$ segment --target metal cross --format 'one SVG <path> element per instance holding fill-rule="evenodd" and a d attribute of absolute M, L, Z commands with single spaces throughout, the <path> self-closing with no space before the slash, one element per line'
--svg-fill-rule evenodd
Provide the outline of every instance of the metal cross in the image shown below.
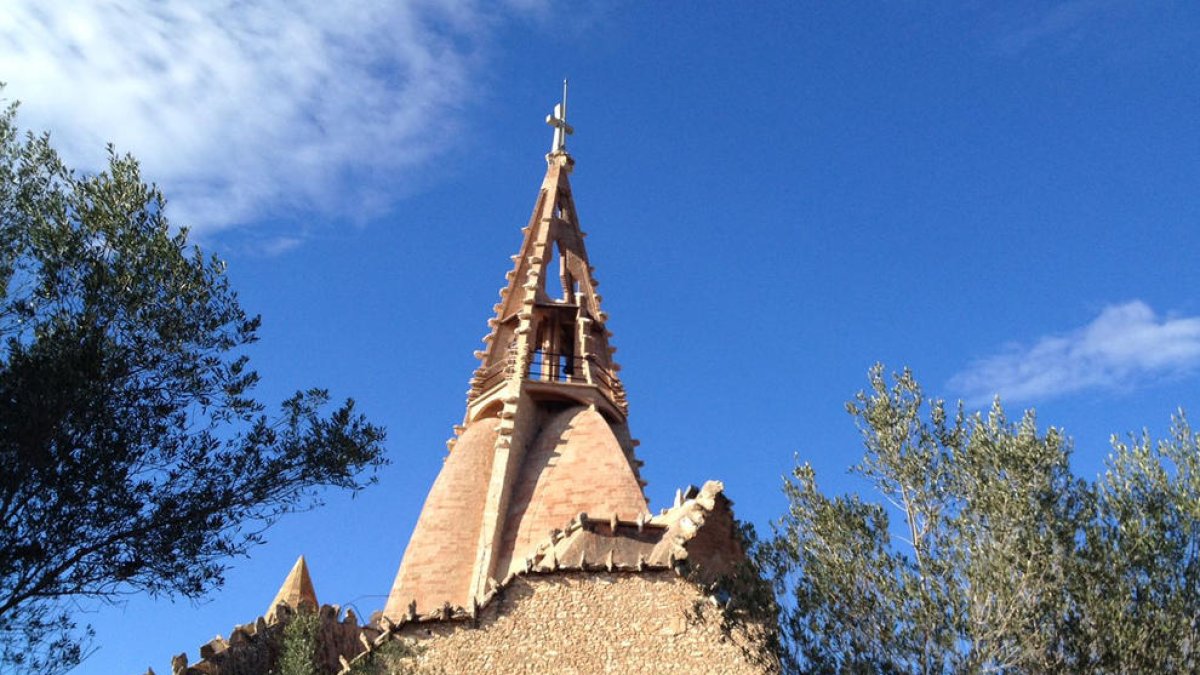
<path fill-rule="evenodd" d="M 573 127 L 566 122 L 567 106 L 567 80 L 564 79 L 563 88 L 562 102 L 555 105 L 553 114 L 546 117 L 546 123 L 555 128 L 551 154 L 566 154 L 566 135 L 573 135 Z"/>

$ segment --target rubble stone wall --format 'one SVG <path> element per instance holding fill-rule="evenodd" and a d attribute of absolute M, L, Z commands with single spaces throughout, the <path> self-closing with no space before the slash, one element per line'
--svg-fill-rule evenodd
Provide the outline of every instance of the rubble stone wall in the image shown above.
<path fill-rule="evenodd" d="M 263 675 L 272 672 L 278 662 L 282 648 L 284 630 L 296 614 L 288 607 L 282 604 L 277 610 L 280 618 L 269 625 L 263 618 L 252 624 L 235 627 L 228 640 L 219 636 L 200 648 L 201 660 L 189 666 L 186 652 L 173 658 L 171 673 L 175 675 Z M 348 610 L 344 617 L 340 617 L 340 608 L 326 604 L 319 609 L 315 641 L 319 646 L 314 658 L 320 672 L 335 673 L 342 669 L 341 660 L 354 657 L 363 651 L 364 628 L 360 627 L 356 615 Z M 378 631 L 371 631 L 368 635 L 373 636 Z"/>
<path fill-rule="evenodd" d="M 423 671 L 451 673 L 545 673 L 590 675 L 604 673 L 637 673 L 672 674 L 719 673 L 732 675 L 774 672 L 766 666 L 754 664 L 742 648 L 749 643 L 744 633 L 726 635 L 720 627 L 719 612 L 695 585 L 671 571 L 634 573 L 556 573 L 519 576 L 480 612 L 476 627 L 464 622 L 411 623 L 400 629 L 401 635 L 416 639 L 425 650 L 420 659 Z"/>

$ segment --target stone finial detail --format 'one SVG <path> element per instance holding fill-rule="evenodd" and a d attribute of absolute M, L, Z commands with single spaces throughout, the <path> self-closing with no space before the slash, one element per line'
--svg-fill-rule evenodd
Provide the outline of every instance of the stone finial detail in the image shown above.
<path fill-rule="evenodd" d="M 299 610 L 302 606 L 315 611 L 319 606 L 314 588 L 304 556 L 301 554 L 292 568 L 269 607 L 265 617 L 267 623 L 274 623 L 279 617 L 278 609 L 282 605 L 294 610 Z"/>

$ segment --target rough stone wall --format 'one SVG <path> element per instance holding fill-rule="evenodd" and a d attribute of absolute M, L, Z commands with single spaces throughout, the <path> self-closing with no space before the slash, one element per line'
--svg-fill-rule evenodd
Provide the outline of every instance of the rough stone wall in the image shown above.
<path fill-rule="evenodd" d="M 462 673 L 545 673 L 590 675 L 604 673 L 693 674 L 697 673 L 746 674 L 775 672 L 769 667 L 753 664 L 742 647 L 749 643 L 744 633 L 724 634 L 720 626 L 719 612 L 695 585 L 671 571 L 635 573 L 555 573 L 517 577 L 494 601 L 480 611 L 476 628 L 469 621 L 405 624 L 399 634 L 416 639 L 425 650 L 418 660 L 427 672 Z"/>
<path fill-rule="evenodd" d="M 186 652 L 173 658 L 171 673 L 175 675 L 263 675 L 272 671 L 280 656 L 285 628 L 296 614 L 285 605 L 276 609 L 278 620 L 269 624 L 261 618 L 255 623 L 235 627 L 228 640 L 219 636 L 201 647 L 199 652 L 201 660 L 189 666 Z M 319 646 L 315 659 L 321 672 L 335 673 L 342 669 L 342 660 L 352 658 L 362 652 L 364 631 L 353 612 L 348 610 L 344 617 L 339 618 L 340 608 L 327 605 L 320 608 L 316 640 Z"/>

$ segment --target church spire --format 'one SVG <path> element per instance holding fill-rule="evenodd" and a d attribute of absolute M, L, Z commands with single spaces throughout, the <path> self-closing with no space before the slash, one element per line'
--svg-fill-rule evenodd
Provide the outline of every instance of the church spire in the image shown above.
<path fill-rule="evenodd" d="M 628 404 L 609 342 L 607 319 L 587 252 L 568 176 L 575 161 L 566 152 L 565 137 L 575 131 L 566 121 L 566 89 L 563 98 L 546 121 L 555 128 L 554 144 L 531 217 L 489 325 L 468 392 L 466 415 L 448 445 L 451 451 L 424 505 L 383 613 L 392 618 L 449 604 L 467 606 L 518 567 L 552 529 L 563 527 L 581 512 L 633 518 L 649 513 L 627 424 Z"/>
<path fill-rule="evenodd" d="M 610 414 L 623 419 L 628 411 L 624 388 L 617 374 L 619 367 L 611 358 L 616 349 L 609 345 L 608 316 L 601 308 L 602 299 L 587 253 L 568 177 L 575 160 L 566 152 L 565 137 L 575 131 L 565 120 L 567 84 L 564 80 L 563 101 L 555 106 L 553 115 L 547 116 L 547 124 L 555 127 L 554 146 L 547 158 L 547 170 L 520 248 L 494 311 L 484 349 L 475 353 L 481 361 L 468 390 L 468 423 L 481 410 L 493 404 L 500 392 L 524 384 L 542 389 L 572 390 L 575 397 L 586 397 L 586 404 L 603 406 Z"/>

